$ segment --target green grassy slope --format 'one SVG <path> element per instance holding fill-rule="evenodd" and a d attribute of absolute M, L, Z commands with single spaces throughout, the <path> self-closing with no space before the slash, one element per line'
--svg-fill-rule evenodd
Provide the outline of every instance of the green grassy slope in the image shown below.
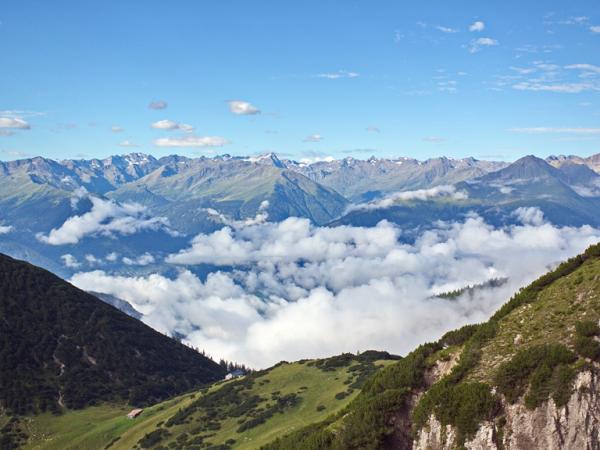
<path fill-rule="evenodd" d="M 47 413 L 19 418 L 19 427 L 28 437 L 24 449 L 90 449 L 171 448 L 176 449 L 213 448 L 252 449 L 259 448 L 277 437 L 324 419 L 341 411 L 358 393 L 365 379 L 379 369 L 394 362 L 385 353 L 365 352 L 361 356 L 347 355 L 321 360 L 302 361 L 294 363 L 281 363 L 268 370 L 262 371 L 234 380 L 216 383 L 209 388 L 172 399 L 145 409 L 142 415 L 133 421 L 125 417 L 132 407 L 121 404 L 105 404 L 75 411 L 71 410 L 57 416 Z M 164 437 L 152 445 L 148 445 L 153 436 L 164 433 Z"/>

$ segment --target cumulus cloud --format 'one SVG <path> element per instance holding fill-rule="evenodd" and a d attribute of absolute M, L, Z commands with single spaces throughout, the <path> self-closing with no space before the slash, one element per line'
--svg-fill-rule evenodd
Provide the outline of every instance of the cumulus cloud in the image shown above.
<path fill-rule="evenodd" d="M 485 28 L 485 23 L 482 21 L 474 21 L 469 27 L 469 31 L 474 32 L 480 32 L 484 30 Z"/>
<path fill-rule="evenodd" d="M 600 239 L 600 231 L 587 226 L 579 228 L 552 226 L 534 210 L 520 210 L 524 223 L 497 229 L 474 214 L 461 222 L 440 224 L 437 228 L 424 232 L 411 244 L 401 243 L 401 228 L 384 221 L 371 228 L 344 226 L 333 228 L 312 226 L 307 219 L 291 218 L 279 223 L 265 223 L 236 229 L 228 227 L 214 233 L 198 235 L 188 249 L 171 256 L 170 261 L 183 266 L 175 278 L 155 274 L 135 277 L 117 276 L 100 271 L 77 273 L 71 281 L 80 288 L 119 295 L 144 314 L 143 321 L 161 331 L 182 333 L 187 341 L 215 356 L 245 362 L 257 367 L 265 367 L 283 359 L 292 360 L 376 348 L 404 354 L 420 343 L 437 338 L 446 331 L 465 324 L 485 320 L 519 287 L 531 281 L 559 261 L 578 253 Z M 494 278 L 509 278 L 504 286 L 484 290 L 450 301 L 437 298 L 438 294 L 487 281 Z M 227 270 L 215 270 L 202 280 L 184 266 L 200 263 L 227 265 Z"/>
<path fill-rule="evenodd" d="M 120 133 L 124 131 L 124 128 L 123 128 L 119 126 L 115 125 L 111 127 L 111 131 L 114 133 Z"/>
<path fill-rule="evenodd" d="M 307 142 L 316 143 L 321 141 L 322 139 L 323 141 L 323 136 L 319 134 L 313 134 L 304 138 L 303 142 Z"/>
<path fill-rule="evenodd" d="M 17 129 L 29 129 L 31 128 L 28 122 L 23 119 L 19 117 L 0 117 L 0 128 Z"/>
<path fill-rule="evenodd" d="M 13 226 L 7 225 L 3 225 L 1 222 L 0 224 L 0 235 L 2 234 L 6 234 L 12 231 L 13 231 Z"/>
<path fill-rule="evenodd" d="M 177 130 L 183 131 L 187 133 L 190 133 L 194 131 L 194 127 L 188 124 L 180 123 L 170 120 L 160 120 L 152 123 L 151 127 L 155 129 L 166 130 L 172 131 Z"/>
<path fill-rule="evenodd" d="M 65 254 L 61 256 L 64 265 L 69 268 L 77 268 L 81 266 L 81 262 L 80 264 L 77 259 L 71 254 Z"/>
<path fill-rule="evenodd" d="M 201 136 L 189 135 L 189 136 L 165 138 L 160 138 L 154 141 L 154 144 L 159 147 L 220 147 L 228 144 L 231 142 L 225 138 L 217 136 Z"/>
<path fill-rule="evenodd" d="M 514 215 L 525 225 L 541 226 L 544 222 L 544 214 L 539 208 L 535 207 L 519 207 L 514 211 Z"/>
<path fill-rule="evenodd" d="M 168 105 L 166 101 L 160 100 L 156 101 L 152 101 L 148 106 L 149 109 L 157 110 L 161 110 L 166 109 Z"/>
<path fill-rule="evenodd" d="M 349 211 L 355 210 L 376 209 L 388 208 L 400 202 L 415 201 L 427 201 L 435 198 L 444 197 L 452 198 L 458 200 L 464 200 L 469 196 L 466 192 L 456 190 L 455 186 L 449 185 L 443 185 L 427 189 L 423 189 L 411 191 L 406 191 L 394 193 L 387 196 L 385 198 L 367 203 L 352 205 L 349 209 Z"/>
<path fill-rule="evenodd" d="M 124 264 L 129 265 L 134 265 L 145 266 L 151 264 L 155 262 L 155 260 L 154 256 L 147 252 L 133 259 L 128 257 L 123 257 L 122 260 Z"/>
<path fill-rule="evenodd" d="M 116 234 L 125 235 L 130 235 L 141 231 L 162 229 L 170 233 L 168 220 L 163 217 L 149 217 L 144 206 L 134 203 L 125 203 L 121 204 L 111 200 L 105 200 L 97 197 L 87 196 L 92 204 L 91 210 L 83 214 L 70 217 L 59 227 L 51 230 L 47 235 L 40 233 L 35 237 L 42 242 L 51 245 L 76 244 L 85 237 L 98 235 L 111 236 Z M 82 198 L 82 193 L 75 197 L 75 202 Z"/>
<path fill-rule="evenodd" d="M 99 259 L 92 254 L 86 254 L 85 257 L 84 256 L 86 262 L 90 265 L 96 265 L 101 263 L 102 262 L 101 259 Z"/>
<path fill-rule="evenodd" d="M 590 26 L 590 31 L 593 33 L 599 33 L 600 35 L 600 26 Z"/>
<path fill-rule="evenodd" d="M 239 100 L 233 100 L 228 103 L 230 112 L 237 115 L 255 115 L 261 112 L 259 109 L 248 102 Z"/>
<path fill-rule="evenodd" d="M 487 47 L 496 46 L 500 43 L 495 39 L 494 39 L 487 37 L 483 37 L 481 38 L 475 39 L 471 41 L 469 48 L 470 53 L 475 53 L 479 51 L 484 47 Z"/>
<path fill-rule="evenodd" d="M 108 254 L 107 254 L 105 258 L 107 262 L 113 262 L 117 261 L 118 258 L 118 254 L 116 252 L 112 252 Z"/>

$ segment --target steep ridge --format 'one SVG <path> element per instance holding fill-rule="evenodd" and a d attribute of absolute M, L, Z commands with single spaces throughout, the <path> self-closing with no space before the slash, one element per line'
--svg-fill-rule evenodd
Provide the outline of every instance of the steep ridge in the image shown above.
<path fill-rule="evenodd" d="M 600 153 L 586 157 L 582 157 L 574 155 L 565 155 L 551 156 L 546 159 L 547 162 L 555 167 L 560 168 L 563 164 L 568 163 L 572 163 L 582 165 L 584 165 L 598 173 L 600 173 Z"/>
<path fill-rule="evenodd" d="M 598 431 L 600 424 L 600 388 L 597 381 L 600 370 L 600 244 L 596 244 L 581 255 L 569 260 L 520 291 L 486 323 L 470 326 L 448 333 L 437 342 L 421 346 L 397 363 L 378 372 L 368 381 L 359 395 L 345 410 L 321 423 L 299 430 L 268 445 L 264 449 L 450 449 L 459 448 L 482 449 L 593 449 L 599 446 Z"/>
<path fill-rule="evenodd" d="M 189 159 L 183 160 L 176 159 L 163 165 L 158 169 L 134 182 L 124 185 L 109 195 L 120 201 L 140 201 L 151 209 L 166 215 L 177 228 L 190 232 L 188 224 L 196 222 L 193 218 L 188 217 L 185 222 L 181 222 L 179 212 L 182 205 L 200 217 L 205 217 L 207 208 L 215 209 L 234 219 L 241 219 L 253 217 L 263 208 L 268 214 L 270 220 L 279 220 L 292 216 L 306 217 L 318 224 L 326 223 L 341 214 L 347 205 L 346 199 L 331 189 L 318 184 L 303 175 L 287 169 L 274 154 L 260 159 L 255 159 L 224 157 Z"/>
<path fill-rule="evenodd" d="M 198 352 L 165 336 L 87 293 L 78 289 L 48 272 L 0 254 L 0 410 L 18 414 L 48 411 L 58 412 L 63 408 L 80 408 L 103 401 L 120 401 L 143 406 L 222 378 L 224 369 Z"/>
<path fill-rule="evenodd" d="M 302 164 L 291 161 L 286 161 L 286 165 L 291 169 L 300 172 L 316 182 L 334 189 L 353 201 L 367 201 L 393 192 L 429 188 L 434 186 L 452 184 L 481 176 L 485 174 L 506 167 L 506 163 L 487 161 L 480 161 L 473 158 L 453 159 L 443 157 L 420 161 L 413 158 L 406 158 L 389 159 L 372 157 L 366 160 L 361 160 L 349 157 L 341 160 L 323 161 L 310 164 Z"/>
<path fill-rule="evenodd" d="M 520 218 L 513 213 L 516 209 L 524 207 L 535 207 L 540 209 L 548 220 L 557 225 L 578 226 L 587 224 L 600 227 L 600 216 L 596 213 L 600 207 L 600 176 L 585 166 L 579 165 L 575 167 L 566 164 L 557 169 L 542 159 L 532 156 L 526 156 L 501 169 L 467 181 L 460 182 L 454 185 L 455 190 L 464 195 L 456 198 L 450 196 L 433 198 L 424 201 L 416 200 L 398 200 L 386 207 L 371 207 L 367 204 L 355 207 L 345 215 L 334 221 L 332 225 L 352 225 L 373 226 L 381 220 L 385 219 L 410 229 L 425 227 L 437 220 L 455 221 L 470 212 L 475 212 L 485 218 L 488 223 L 500 226 L 517 222 Z"/>

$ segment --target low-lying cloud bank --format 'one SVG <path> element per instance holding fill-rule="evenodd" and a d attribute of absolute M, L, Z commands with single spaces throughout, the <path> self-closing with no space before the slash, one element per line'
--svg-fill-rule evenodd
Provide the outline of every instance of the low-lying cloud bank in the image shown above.
<path fill-rule="evenodd" d="M 84 192 L 76 192 L 71 203 L 74 208 L 82 198 L 89 198 L 92 204 L 91 210 L 81 215 L 76 215 L 69 218 L 59 227 L 51 230 L 47 235 L 40 233 L 35 237 L 42 242 L 51 245 L 56 245 L 76 244 L 85 237 L 97 235 L 111 236 L 116 234 L 129 235 L 142 231 L 162 229 L 169 233 L 173 233 L 169 228 L 169 221 L 163 217 L 151 217 L 147 215 L 145 206 L 135 203 L 118 203 L 112 200 L 107 200 L 89 195 Z"/>
<path fill-rule="evenodd" d="M 468 192 L 457 190 L 455 186 L 451 185 L 440 185 L 432 188 L 398 192 L 388 195 L 382 199 L 376 200 L 370 202 L 353 205 L 348 208 L 348 212 L 356 210 L 368 210 L 388 208 L 402 202 L 417 201 L 427 201 L 438 198 L 445 197 L 457 200 L 464 200 L 468 198 Z"/>
<path fill-rule="evenodd" d="M 84 289 L 108 293 L 123 298 L 144 314 L 144 321 L 160 331 L 185 335 L 187 341 L 215 356 L 248 363 L 255 367 L 265 367 L 279 361 L 324 356 L 373 348 L 404 354 L 422 342 L 435 339 L 448 330 L 469 323 L 485 320 L 518 288 L 545 272 L 554 264 L 581 251 L 600 239 L 600 231 L 591 227 L 557 227 L 545 221 L 539 209 L 522 209 L 515 213 L 524 223 L 501 229 L 495 228 L 474 214 L 462 222 L 441 224 L 435 229 L 425 232 L 411 245 L 399 242 L 400 228 L 385 221 L 372 228 L 343 226 L 334 228 L 314 227 L 305 219 L 291 218 L 279 223 L 261 223 L 239 228 L 228 227 L 210 234 L 197 236 L 188 248 L 166 259 L 182 268 L 174 280 L 158 274 L 142 277 L 115 276 L 99 271 L 75 274 L 71 282 Z M 473 295 L 466 295 L 452 301 L 435 298 L 437 294 L 503 277 L 510 281 L 500 287 L 479 290 Z M 211 272 L 204 282 L 184 266 L 200 263 L 226 265 L 231 270 Z"/>

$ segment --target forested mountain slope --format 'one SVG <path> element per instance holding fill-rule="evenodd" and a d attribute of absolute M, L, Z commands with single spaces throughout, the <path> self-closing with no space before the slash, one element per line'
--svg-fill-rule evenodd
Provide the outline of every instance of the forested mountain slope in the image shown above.
<path fill-rule="evenodd" d="M 214 361 L 162 334 L 48 272 L 24 262 L 0 254 L 0 409 L 17 414 L 48 411 L 57 412 L 63 408 L 80 408 L 107 400 L 126 401 L 133 405 L 143 405 L 158 401 L 224 377 L 224 370 Z"/>

